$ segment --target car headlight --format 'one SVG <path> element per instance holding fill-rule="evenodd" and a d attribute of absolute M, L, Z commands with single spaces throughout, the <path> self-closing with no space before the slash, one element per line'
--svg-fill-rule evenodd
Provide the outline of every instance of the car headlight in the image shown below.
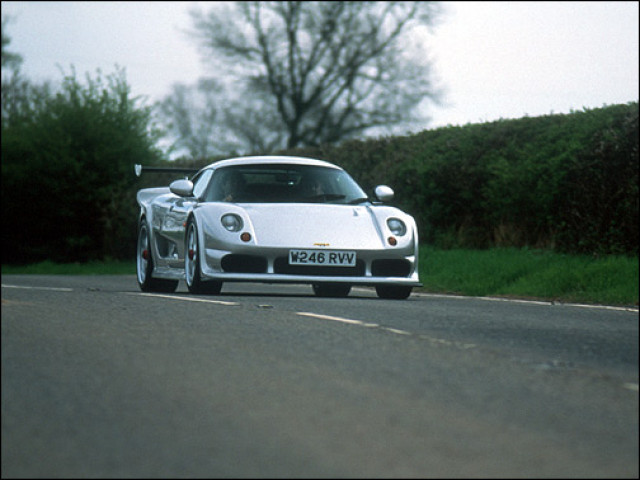
<path fill-rule="evenodd" d="M 395 218 L 387 218 L 387 224 L 390 230 L 394 235 L 399 236 L 404 236 L 407 232 L 407 228 L 404 222 L 399 219 Z"/>
<path fill-rule="evenodd" d="M 222 216 L 221 221 L 222 224 L 225 229 L 231 232 L 235 232 L 240 231 L 243 227 L 243 221 L 238 215 L 234 214 L 226 214 Z"/>

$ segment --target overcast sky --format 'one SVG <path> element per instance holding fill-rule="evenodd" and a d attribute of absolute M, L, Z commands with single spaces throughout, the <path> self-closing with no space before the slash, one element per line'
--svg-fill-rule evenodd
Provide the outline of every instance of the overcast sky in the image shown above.
<path fill-rule="evenodd" d="M 443 2 L 443 14 L 438 24 L 425 39 L 426 49 L 433 62 L 435 76 L 445 89 L 444 104 L 427 110 L 432 119 L 427 128 L 492 121 L 498 119 L 561 113 L 639 100 L 639 2 L 624 2 Z M 12 41 L 8 49 L 23 56 L 22 72 L 30 79 L 59 81 L 62 77 L 58 65 L 68 74 L 72 64 L 81 78 L 99 68 L 106 74 L 114 73 L 116 64 L 126 69 L 127 79 L 135 95 L 145 95 L 150 103 L 169 94 L 171 85 L 177 82 L 193 84 L 207 73 L 209 67 L 201 63 L 197 44 L 184 32 L 192 28 L 188 10 L 195 5 L 207 9 L 207 2 L 30 2 L 2 1 L 2 17 L 14 17 L 6 29 Z"/>

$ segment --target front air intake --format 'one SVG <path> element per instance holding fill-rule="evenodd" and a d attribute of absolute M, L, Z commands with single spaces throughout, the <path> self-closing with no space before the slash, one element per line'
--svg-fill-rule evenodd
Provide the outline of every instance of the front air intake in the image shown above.
<path fill-rule="evenodd" d="M 382 259 L 373 261 L 371 267 L 372 276 L 379 277 L 408 277 L 411 272 L 411 266 L 410 262 L 404 259 Z"/>
<path fill-rule="evenodd" d="M 230 254 L 223 257 L 221 262 L 221 266 L 224 271 L 230 273 L 267 273 L 267 262 L 266 258 L 258 256 L 238 254 Z"/>

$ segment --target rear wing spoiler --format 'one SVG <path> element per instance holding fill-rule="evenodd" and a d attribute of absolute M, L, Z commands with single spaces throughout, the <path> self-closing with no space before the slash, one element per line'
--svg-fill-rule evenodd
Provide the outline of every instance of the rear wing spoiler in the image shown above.
<path fill-rule="evenodd" d="M 174 167 L 157 167 L 143 166 L 139 164 L 135 164 L 134 167 L 135 174 L 137 177 L 141 176 L 142 172 L 152 172 L 175 173 L 185 173 L 190 175 L 196 173 L 201 169 Z"/>

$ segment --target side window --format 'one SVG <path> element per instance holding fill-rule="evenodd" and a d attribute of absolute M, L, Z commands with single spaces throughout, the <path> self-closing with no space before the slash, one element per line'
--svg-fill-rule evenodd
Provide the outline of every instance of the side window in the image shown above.
<path fill-rule="evenodd" d="M 214 170 L 208 169 L 203 172 L 199 175 L 197 179 L 195 179 L 194 184 L 193 196 L 199 199 L 203 199 L 204 192 L 208 185 L 212 174 Z"/>

